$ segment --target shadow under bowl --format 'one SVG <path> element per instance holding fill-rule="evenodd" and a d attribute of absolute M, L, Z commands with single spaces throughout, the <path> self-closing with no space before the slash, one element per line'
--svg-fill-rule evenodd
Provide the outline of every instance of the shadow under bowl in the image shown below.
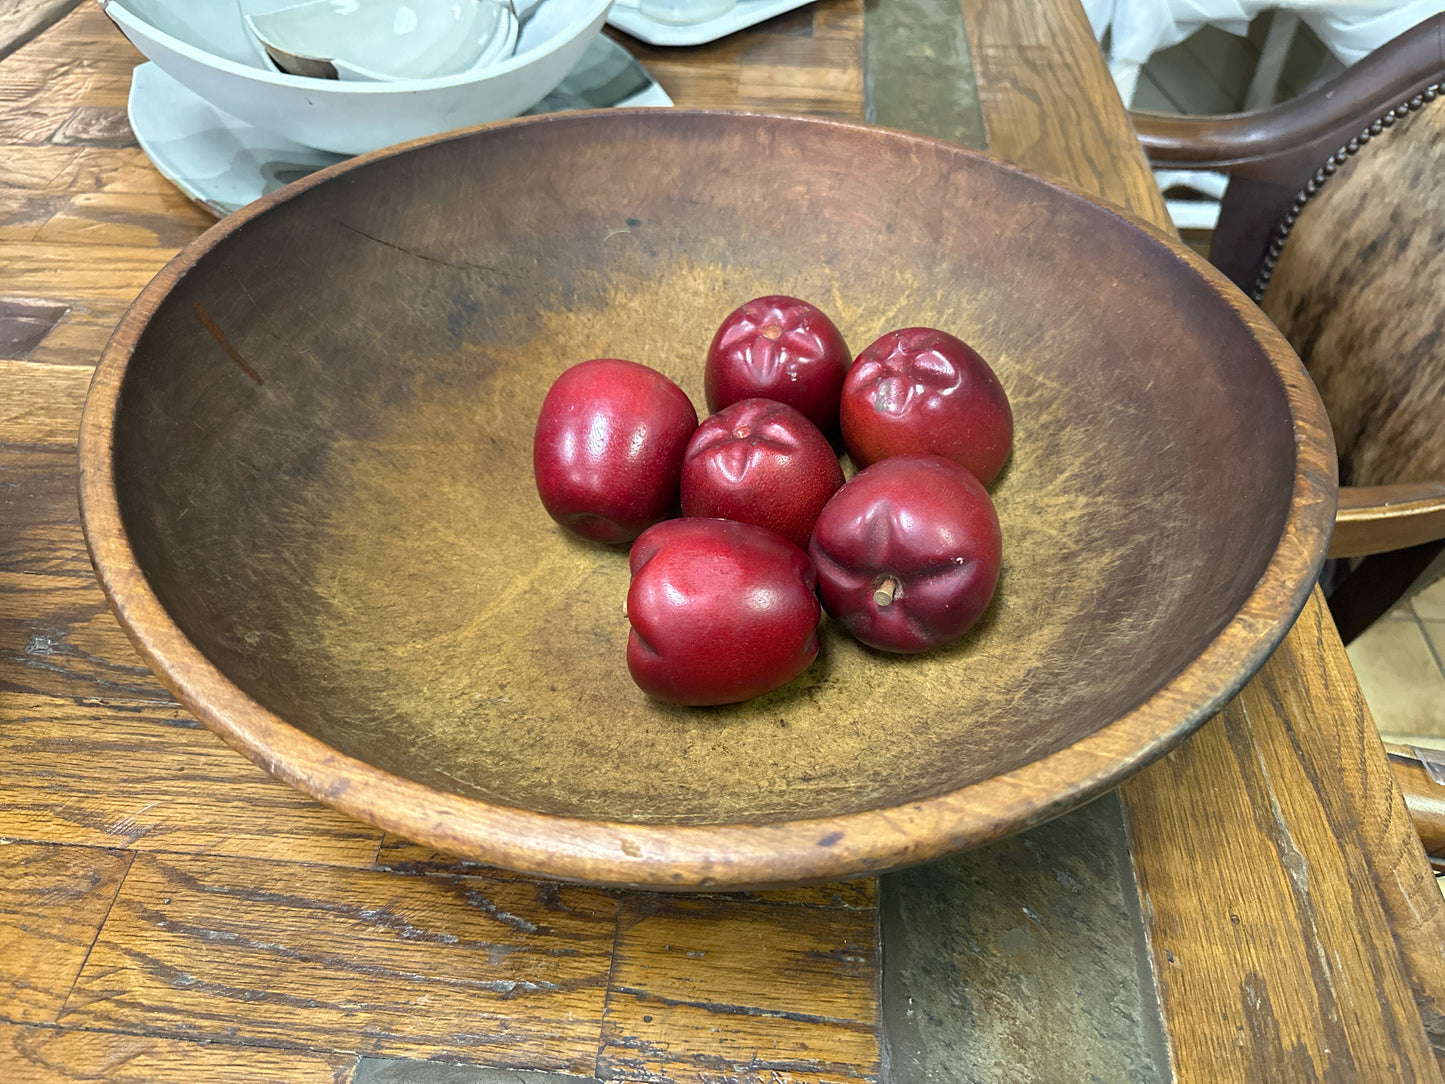
<path fill-rule="evenodd" d="M 1268 657 L 1302 607 L 1322 561 L 1335 503 L 1334 451 L 1320 403 L 1294 354 L 1251 304 L 1183 246 L 1081 195 L 957 146 L 864 126 L 798 118 L 643 110 L 546 116 L 433 139 L 331 168 L 226 219 L 185 250 L 142 294 L 103 355 L 82 425 L 82 513 L 94 563 L 115 610 L 148 662 L 190 710 L 258 764 L 326 803 L 447 853 L 556 879 L 680 889 L 801 883 L 898 867 L 994 839 L 1076 806 L 1162 754 L 1222 706 Z M 562 369 L 592 356 L 626 357 L 666 372 L 702 407 L 702 360 L 716 324 L 741 301 L 767 292 L 801 295 L 831 314 L 855 352 L 892 327 L 933 324 L 969 341 L 995 366 L 1015 408 L 1015 456 L 994 490 L 1006 547 L 1002 583 L 983 623 L 951 648 L 907 659 L 865 650 L 828 623 L 818 664 L 785 690 L 730 708 L 680 709 L 648 701 L 625 668 L 627 554 L 568 538 L 543 512 L 530 475 L 533 426 L 543 394 Z"/>

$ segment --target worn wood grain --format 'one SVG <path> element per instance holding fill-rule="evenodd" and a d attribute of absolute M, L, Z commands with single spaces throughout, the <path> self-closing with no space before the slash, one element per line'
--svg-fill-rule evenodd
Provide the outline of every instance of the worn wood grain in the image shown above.
<path fill-rule="evenodd" d="M 5 643 L 0 648 L 0 685 L 6 692 L 116 700 L 172 706 L 176 702 L 156 683 L 92 589 L 81 570 L 72 574 L 0 572 L 0 628 L 4 629 Z M 37 538 L 27 533 L 27 540 L 33 543 Z"/>
<path fill-rule="evenodd" d="M 740 1081 L 774 1084 L 839 1084 L 879 1080 L 880 1062 L 873 911 L 844 908 L 817 911 L 780 904 L 742 904 L 638 894 L 623 897 L 597 1072 L 600 1079 L 708 1084 L 727 1072 Z M 761 974 L 787 976 L 787 984 L 758 983 Z"/>
<path fill-rule="evenodd" d="M 9 1079 L 30 1084 L 77 1084 L 103 1081 L 113 1084 L 252 1084 L 275 1081 L 290 1084 L 344 1084 L 351 1080 L 356 1059 L 352 1055 L 271 1049 L 110 1032 L 48 1027 L 29 1027 L 0 1023 L 0 1071 Z"/>
<path fill-rule="evenodd" d="M 1442 905 L 1375 739 L 1362 732 L 1359 692 L 1316 597 L 1293 632 L 1243 695 L 1167 760 L 1126 782 L 1120 792 L 1135 833 L 1133 848 L 1175 1070 L 1181 1080 L 1248 1079 L 1365 1079 L 1399 1071 L 1408 1079 L 1436 1079 L 1420 1019 L 1422 1011 L 1433 1032 L 1441 994 Z M 1033 5 L 964 4 L 992 151 L 1064 178 L 1157 223 L 1168 222 L 1141 153 L 1120 136 L 1116 120 L 1074 117 L 1079 102 L 1108 97 L 1107 74 L 1097 57 L 1071 50 L 1069 64 L 1046 64 L 1044 49 L 1080 32 L 1077 11 L 1041 13 Z M 1221 906 L 1220 886 L 1238 878 L 1256 920 L 1245 932 L 1244 913 Z M 1173 939 L 1190 939 L 1193 950 L 1183 958 Z M 1342 759 L 1350 768 L 1349 783 L 1338 778 Z M 1147 887 L 1162 882 L 1174 887 L 1166 894 Z M 1054 129 L 1073 133 L 1070 139 L 1049 138 Z M 1027 93 L 1015 85 L 1031 72 Z"/>
<path fill-rule="evenodd" d="M 178 207 L 184 198 L 150 163 L 142 151 L 132 148 L 67 147 L 46 145 L 42 146 L 6 146 L 6 154 L 0 157 L 0 190 L 10 195 L 28 194 L 70 197 L 102 192 L 143 194 L 175 200 Z"/>
<path fill-rule="evenodd" d="M 130 301 L 175 253 L 174 247 L 162 249 L 113 244 L 55 245 L 29 241 L 0 241 L 0 265 L 6 268 L 7 293 L 44 298 L 71 298 L 90 301 Z"/>
<path fill-rule="evenodd" d="M 9 501 L 9 514 L 0 529 L 0 569 L 11 575 L 60 574 L 84 580 L 87 561 L 79 525 L 74 522 L 73 495 L 76 476 L 73 447 L 6 444 L 0 451 L 0 475 Z M 40 618 L 45 608 L 23 613 L 17 607 L 6 607 L 6 618 Z M 19 648 L 25 637 L 6 645 Z"/>
<path fill-rule="evenodd" d="M 83 0 L 0 0 L 0 59 L 4 58 L 49 28 L 80 4 Z"/>
<path fill-rule="evenodd" d="M 106 192 L 82 193 L 71 197 L 36 233 L 32 240 L 61 244 L 107 244 L 134 247 L 142 246 L 169 249 L 180 248 L 213 223 L 212 216 L 174 190 L 163 193 L 128 193 Z"/>
<path fill-rule="evenodd" d="M 105 343 L 113 332 L 126 306 L 122 301 L 74 301 L 68 303 L 67 312 L 37 346 L 27 355 L 26 360 L 36 363 L 75 366 L 93 366 L 98 359 Z"/>
<path fill-rule="evenodd" d="M 1137 854 L 1145 858 L 1192 836 L 1190 870 L 1142 860 L 1137 867 L 1144 912 L 1150 919 L 1161 995 L 1182 1081 L 1251 1078 L 1282 1080 L 1436 1079 L 1409 979 L 1413 977 L 1439 995 L 1445 930 L 1438 908 L 1417 911 L 1408 899 L 1427 900 L 1428 875 L 1370 719 L 1340 658 L 1326 683 L 1309 683 L 1282 666 L 1268 669 L 1210 725 L 1159 765 L 1124 787 Z M 1328 618 L 1312 603 L 1293 636 L 1325 644 Z M 1322 710 L 1334 712 L 1339 729 L 1325 734 L 1303 722 Z M 1337 797 L 1320 786 L 1319 772 L 1330 771 L 1346 793 Z M 1400 944 L 1418 959 L 1413 976 L 1400 970 Z M 1191 783 L 1207 775 L 1208 789 Z M 1438 1017 L 1428 1002 L 1419 1008 Z"/>
<path fill-rule="evenodd" d="M 0 1019 L 16 1023 L 47 1023 L 55 1021 L 105 919 L 129 865 L 129 856 L 114 850 L 17 843 L 0 835 Z"/>
<path fill-rule="evenodd" d="M 98 4 L 85 2 L 78 4 L 69 4 L 59 21 L 27 46 L 32 56 L 74 58 L 81 52 L 85 55 L 79 58 L 93 64 L 122 62 L 139 63 L 139 55 L 115 28 Z M 53 0 L 9 0 L 23 8 L 57 6 Z"/>
<path fill-rule="evenodd" d="M 984 0 L 961 0 L 990 152 L 1008 161 L 1060 179 L 1156 223 L 1168 223 L 1163 199 L 1144 162 L 1116 89 L 1097 49 L 1085 49 L 1081 42 L 1093 39 L 1083 12 L 1077 4 L 995 3 Z"/>
<path fill-rule="evenodd" d="M 5 432 L 7 443 L 21 445 L 73 446 L 91 374 L 87 368 L 42 365 L 22 360 L 0 360 L 0 427 Z"/>
<path fill-rule="evenodd" d="M 60 1019 L 62 1024 L 287 1048 L 425 1057 L 590 1074 L 594 1068 L 616 920 L 616 897 L 592 889 L 469 878 L 403 878 L 377 873 L 215 858 L 138 855 Z"/>
<path fill-rule="evenodd" d="M 877 883 L 874 877 L 799 887 L 734 893 L 700 893 L 694 898 L 707 898 L 725 902 L 744 903 L 756 902 L 787 903 L 811 907 L 874 909 L 877 904 Z M 385 834 L 374 862 L 377 868 L 401 873 L 422 874 L 480 875 L 513 879 L 522 875 L 457 858 L 391 834 Z"/>
<path fill-rule="evenodd" d="M 58 211 L 65 201 L 63 197 L 0 191 L 0 241 L 28 241 L 33 239 L 45 222 Z"/>
<path fill-rule="evenodd" d="M 58 704 L 44 697 L 7 694 L 7 717 L 0 725 L 0 837 L 151 851 L 238 856 L 279 861 L 370 868 L 376 854 L 380 833 L 359 821 L 338 814 L 282 786 L 232 752 L 177 707 L 140 700 Z M 106 719 L 104 729 L 93 727 L 97 717 Z"/>

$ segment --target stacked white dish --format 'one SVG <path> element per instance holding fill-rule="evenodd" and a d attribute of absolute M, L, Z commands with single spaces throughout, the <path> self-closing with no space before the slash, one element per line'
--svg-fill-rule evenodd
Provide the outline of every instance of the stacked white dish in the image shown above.
<path fill-rule="evenodd" d="M 245 20 L 263 24 L 282 9 L 297 9 L 297 0 L 236 0 L 202 3 L 191 0 L 97 0 L 131 42 L 171 78 L 228 115 L 302 146 L 349 155 L 452 129 L 519 115 L 538 103 L 570 74 L 600 31 L 612 0 L 543 0 L 517 20 L 515 45 L 510 56 L 494 57 L 497 38 L 478 34 L 470 40 L 484 45 L 475 56 L 457 55 L 466 35 L 459 33 L 438 63 L 443 67 L 471 64 L 459 70 L 418 78 L 375 71 L 365 63 L 345 63 L 353 78 L 320 78 L 279 71 Z M 464 0 L 479 5 L 490 0 Z M 355 0 L 337 0 L 342 7 Z"/>

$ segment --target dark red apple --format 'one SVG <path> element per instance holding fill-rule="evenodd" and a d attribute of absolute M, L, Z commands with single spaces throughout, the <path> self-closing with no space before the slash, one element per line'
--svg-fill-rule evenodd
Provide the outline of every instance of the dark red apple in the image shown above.
<path fill-rule="evenodd" d="M 684 458 L 681 481 L 681 502 L 684 515 L 736 520 L 772 530 L 806 550 L 818 513 L 843 483 L 844 473 L 831 445 L 815 425 L 791 406 L 768 399 L 747 399 L 734 404 L 702 421 L 691 439 Z"/>
<path fill-rule="evenodd" d="M 650 696 L 667 702 L 696 706 L 732 703 L 758 696 L 787 684 L 810 666 L 818 652 L 817 626 L 822 612 L 814 593 L 816 578 L 810 558 L 792 543 L 765 529 L 729 520 L 688 518 L 668 521 L 648 529 L 634 542 L 629 559 L 632 576 L 626 607 L 631 624 L 626 661 L 635 683 Z"/>
<path fill-rule="evenodd" d="M 913 327 L 887 332 L 858 355 L 846 378 L 840 408 L 842 436 L 850 456 L 860 469 L 893 455 L 933 452 L 966 467 L 986 486 L 996 478 L 1010 454 L 1013 432 L 1012 412 L 1004 390 L 995 373 L 978 353 L 954 336 L 932 328 Z"/>
<path fill-rule="evenodd" d="M 730 314 L 717 329 L 705 362 L 705 395 L 709 410 L 715 412 L 747 398 L 766 398 L 786 403 L 804 415 L 831 439 L 837 435 L 839 399 L 850 359 L 849 348 L 835 325 L 822 311 L 804 300 L 782 295 L 771 295 L 750 300 Z"/>
<path fill-rule="evenodd" d="M 551 385 L 539 413 L 533 448 L 534 478 L 545 509 L 560 525 L 587 539 L 607 543 L 629 542 L 647 527 L 674 513 L 678 506 L 682 458 L 697 424 L 697 413 L 687 395 L 670 379 L 643 365 L 621 359 L 595 359 L 570 367 Z"/>
<path fill-rule="evenodd" d="M 824 608 L 861 642 L 880 649 L 903 653 L 922 652 L 957 639 L 977 621 L 990 602 L 1000 573 L 1002 531 L 988 492 L 971 472 L 940 456 L 911 454 L 888 458 L 860 472 L 839 490 L 819 517 L 810 547 Z"/>

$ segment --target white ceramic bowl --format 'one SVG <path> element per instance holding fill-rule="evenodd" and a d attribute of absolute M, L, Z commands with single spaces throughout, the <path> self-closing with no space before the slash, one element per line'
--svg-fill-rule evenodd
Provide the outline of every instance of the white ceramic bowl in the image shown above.
<path fill-rule="evenodd" d="M 604 23 L 612 0 L 544 0 L 523 24 L 513 57 L 479 70 L 434 78 L 373 83 L 316 79 L 277 72 L 245 26 L 242 18 L 294 4 L 296 0 L 237 0 L 231 3 L 198 3 L 193 0 L 98 0 L 104 10 L 135 46 L 166 73 L 227 114 L 301 144 L 343 154 L 357 154 L 410 139 L 520 114 L 556 87 L 576 63 Z"/>

